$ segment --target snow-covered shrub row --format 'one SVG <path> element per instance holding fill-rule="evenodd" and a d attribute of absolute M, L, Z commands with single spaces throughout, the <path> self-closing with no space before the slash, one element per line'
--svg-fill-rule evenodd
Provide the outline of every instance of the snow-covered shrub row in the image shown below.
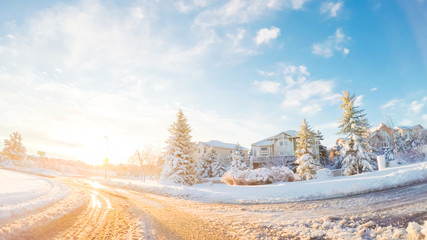
<path fill-rule="evenodd" d="M 266 168 L 260 168 L 252 170 L 246 169 L 248 170 L 240 170 L 229 171 L 224 174 L 221 180 L 225 183 L 229 185 L 260 185 L 273 183 L 280 182 L 290 182 L 298 179 L 298 176 L 294 174 L 292 170 L 287 167 L 274 167 L 270 169 Z"/>

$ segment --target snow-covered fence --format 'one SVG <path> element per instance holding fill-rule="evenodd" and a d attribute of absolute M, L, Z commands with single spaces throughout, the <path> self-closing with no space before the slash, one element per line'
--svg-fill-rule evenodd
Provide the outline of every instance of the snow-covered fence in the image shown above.
<path fill-rule="evenodd" d="M 331 173 L 333 177 L 343 176 L 342 175 L 343 170 L 341 169 L 333 169 L 335 170 L 331 170 Z"/>
<path fill-rule="evenodd" d="M 254 168 L 259 167 L 271 167 L 275 166 L 277 167 L 284 166 L 288 166 L 292 164 L 292 163 L 296 161 L 296 157 L 294 156 L 261 156 L 257 157 L 251 156 L 251 161 L 253 164 Z"/>

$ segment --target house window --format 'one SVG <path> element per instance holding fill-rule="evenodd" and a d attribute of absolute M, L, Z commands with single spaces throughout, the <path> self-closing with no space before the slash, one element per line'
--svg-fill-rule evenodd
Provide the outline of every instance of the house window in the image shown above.
<path fill-rule="evenodd" d="M 262 146 L 261 151 L 267 151 L 267 147 L 263 147 Z"/>
<path fill-rule="evenodd" d="M 206 153 L 206 148 L 204 148 L 204 153 Z"/>
<path fill-rule="evenodd" d="M 280 152 L 280 154 L 279 152 L 280 156 L 284 156 L 284 152 Z"/>
<path fill-rule="evenodd" d="M 201 152 L 201 150 L 199 148 L 198 151 L 199 155 Z"/>
<path fill-rule="evenodd" d="M 283 141 L 278 142 L 280 143 L 280 146 L 283 146 Z"/>

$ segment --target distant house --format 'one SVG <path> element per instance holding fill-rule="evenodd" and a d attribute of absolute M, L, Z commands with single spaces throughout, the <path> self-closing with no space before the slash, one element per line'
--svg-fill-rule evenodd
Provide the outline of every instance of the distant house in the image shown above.
<path fill-rule="evenodd" d="M 213 148 L 216 152 L 219 155 L 225 158 L 225 157 L 229 156 L 236 147 L 236 144 L 229 143 L 225 143 L 217 140 L 210 140 L 212 141 L 204 142 L 200 142 L 196 143 L 196 155 L 200 156 L 201 154 L 206 153 L 209 148 Z M 248 155 L 249 149 L 242 146 L 241 147 L 247 159 Z"/>
<path fill-rule="evenodd" d="M 376 127 L 369 130 L 369 137 L 368 141 L 371 147 L 377 150 L 383 150 L 388 147 L 392 144 L 397 134 L 401 135 L 404 139 L 409 140 L 423 136 L 427 136 L 427 130 L 423 128 L 420 124 L 413 126 L 399 126 L 392 128 L 388 127 L 385 123 L 381 123 Z M 349 139 L 343 138 L 338 138 L 336 142 L 337 145 L 342 145 Z"/>
<path fill-rule="evenodd" d="M 293 130 L 287 130 L 279 133 L 271 137 L 262 140 L 252 144 L 251 147 L 251 156 L 250 161 L 253 168 L 256 168 L 267 165 L 285 165 L 296 160 L 295 152 L 296 148 L 297 131 Z M 315 149 L 315 153 L 317 156 L 319 152 L 318 145 Z"/>
<path fill-rule="evenodd" d="M 406 139 L 412 139 L 417 136 L 420 136 L 426 133 L 426 129 L 424 129 L 419 123 L 418 125 L 412 126 L 396 126 L 394 129 L 394 131 L 399 133 Z"/>
<path fill-rule="evenodd" d="M 368 141 L 370 145 L 376 149 L 380 150 L 384 150 L 385 148 L 389 147 L 393 140 L 394 136 L 394 130 L 390 128 L 386 125 L 382 123 L 380 123 L 377 127 L 370 129 L 369 132 L 370 136 Z"/>

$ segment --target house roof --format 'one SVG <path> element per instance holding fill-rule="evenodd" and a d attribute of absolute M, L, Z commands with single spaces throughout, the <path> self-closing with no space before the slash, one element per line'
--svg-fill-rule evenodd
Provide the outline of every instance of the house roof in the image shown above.
<path fill-rule="evenodd" d="M 284 132 L 293 137 L 297 137 L 298 132 L 294 130 L 288 130 Z"/>
<path fill-rule="evenodd" d="M 272 138 L 267 138 L 252 144 L 252 145 L 261 146 L 271 145 L 274 144 L 274 141 L 270 140 L 268 140 Z"/>
<path fill-rule="evenodd" d="M 412 126 L 396 126 L 395 129 L 403 129 L 401 130 L 406 129 L 413 129 L 417 127 L 421 127 L 422 130 L 424 128 L 419 124 Z"/>
<path fill-rule="evenodd" d="M 224 148 L 229 149 L 233 149 L 235 148 L 237 144 L 227 143 L 222 142 L 217 140 L 210 140 L 212 141 L 204 142 L 200 142 L 203 144 L 207 146 L 214 147 Z M 244 150 L 249 150 L 249 149 L 242 146 L 240 147 Z"/>
<path fill-rule="evenodd" d="M 379 125 L 373 128 L 369 129 L 369 132 L 372 133 L 377 131 L 381 129 L 383 126 L 388 126 L 383 123 L 380 123 Z"/>
<path fill-rule="evenodd" d="M 297 134 L 298 132 L 294 130 L 288 130 L 279 133 L 273 136 L 262 140 L 252 144 L 253 145 L 260 146 L 273 145 L 274 143 L 273 139 L 277 137 L 278 136 L 283 133 L 290 136 L 290 137 L 295 138 L 297 137 Z"/>
<path fill-rule="evenodd" d="M 393 134 L 393 130 L 386 125 L 387 124 L 380 123 L 377 127 L 369 129 L 370 136 L 373 137 L 379 134 L 381 130 L 387 132 L 388 132 L 389 135 L 392 135 Z"/>

